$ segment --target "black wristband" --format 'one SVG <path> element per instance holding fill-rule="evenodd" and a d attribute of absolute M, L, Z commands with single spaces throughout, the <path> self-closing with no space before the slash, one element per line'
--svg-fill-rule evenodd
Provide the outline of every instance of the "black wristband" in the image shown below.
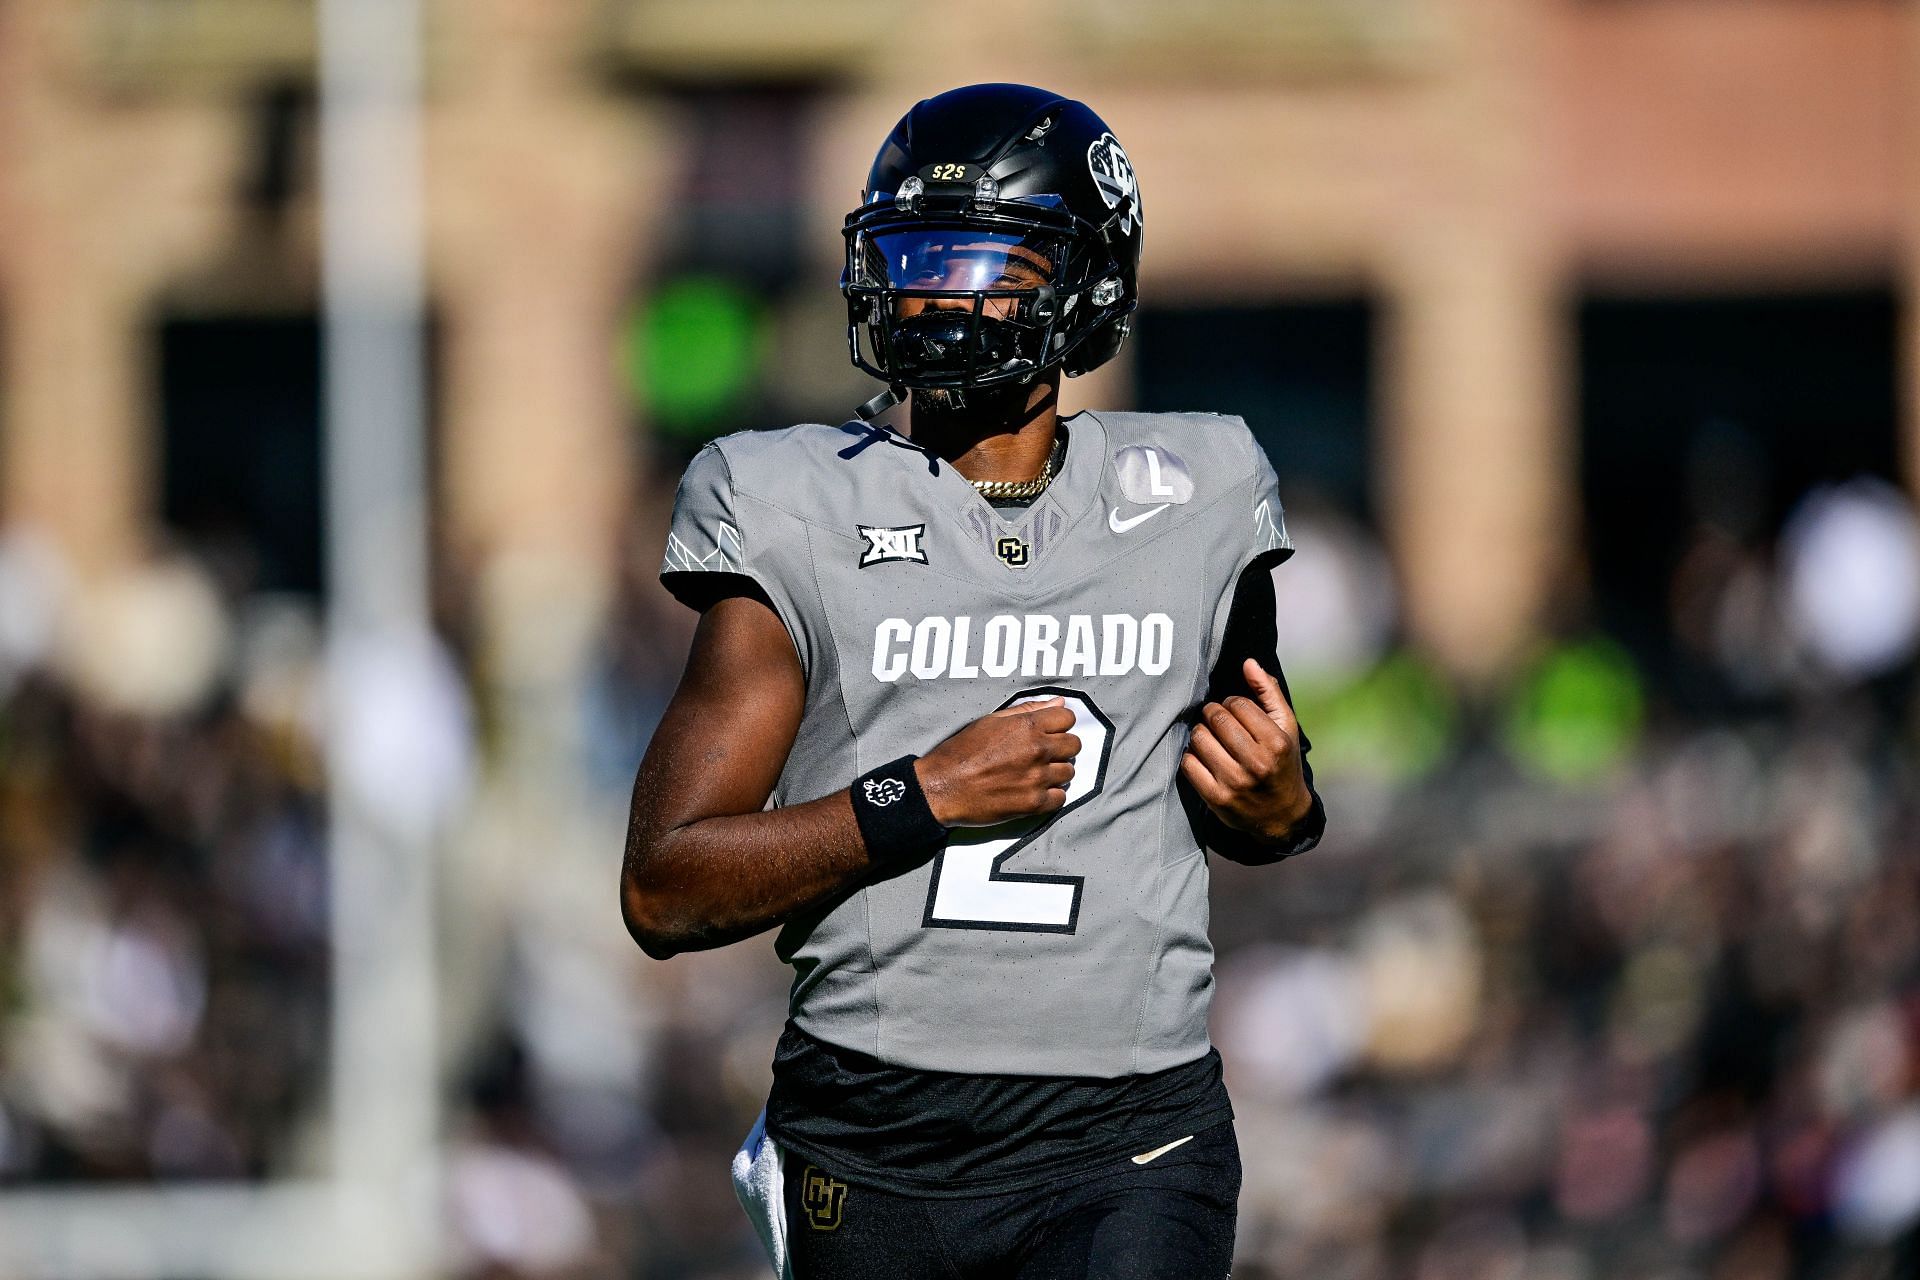
<path fill-rule="evenodd" d="M 913 766 L 918 757 L 910 754 L 881 765 L 855 780 L 849 790 L 855 815 L 870 857 L 877 863 L 889 863 L 931 853 L 945 843 L 949 832 L 934 816 Z"/>

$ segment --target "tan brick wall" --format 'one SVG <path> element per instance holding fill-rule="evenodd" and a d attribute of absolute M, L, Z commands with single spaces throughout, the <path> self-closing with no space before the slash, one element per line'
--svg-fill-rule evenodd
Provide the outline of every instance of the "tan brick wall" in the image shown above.
<path fill-rule="evenodd" d="M 1241 48 L 1217 67 L 1074 34 L 1088 10 L 1024 26 L 1018 5 L 916 8 L 917 56 L 902 59 L 844 40 L 798 51 L 847 83 L 822 105 L 810 149 L 813 265 L 823 283 L 837 271 L 840 222 L 878 139 L 914 96 L 972 79 L 1029 77 L 1088 98 L 1116 125 L 1143 175 L 1149 226 L 1144 288 L 1159 300 L 1365 292 L 1382 302 L 1377 486 L 1416 632 L 1457 669 L 1484 672 L 1513 651 L 1576 556 L 1568 306 L 1582 279 L 1844 282 L 1899 273 L 1911 292 L 1920 233 L 1920 174 L 1916 173 L 1920 11 L 1891 0 L 1715 0 L 1619 5 L 1566 0 L 1407 0 L 1380 29 L 1346 35 L 1297 5 L 1269 63 Z M 639 490 L 612 355 L 619 309 L 649 265 L 661 194 L 681 141 L 643 93 L 616 90 L 604 59 L 632 56 L 646 25 L 609 26 L 594 0 L 476 0 L 434 6 L 428 149 L 430 277 L 442 341 L 439 501 L 450 544 L 482 561 L 514 549 L 573 559 L 604 581 L 624 508 Z M 0 514 L 46 526 L 89 566 L 135 554 L 152 528 L 155 400 L 146 320 L 159 293 L 218 267 L 238 238 L 234 193 L 245 150 L 244 60 L 198 88 L 176 68 L 142 82 L 139 61 L 89 62 L 89 4 L 20 0 L 0 7 Z M 1113 402 L 1126 391 L 1124 364 L 1069 389 L 1069 404 Z M 1909 440 L 1920 399 L 1919 357 L 1909 363 Z M 311 275 L 293 236 L 282 278 Z"/>
<path fill-rule="evenodd" d="M 61 0 L 20 0 L 6 9 L 0 47 L 0 277 L 5 283 L 4 311 L 0 311 L 0 376 L 6 425 L 0 439 L 0 509 L 9 518 L 49 529 L 84 569 L 99 569 L 137 551 L 151 530 L 155 504 L 153 371 L 145 326 L 154 297 L 166 283 L 212 259 L 234 232 L 231 199 L 240 149 L 235 118 L 219 106 L 193 99 L 125 100 L 77 91 L 73 70 L 84 28 Z"/>

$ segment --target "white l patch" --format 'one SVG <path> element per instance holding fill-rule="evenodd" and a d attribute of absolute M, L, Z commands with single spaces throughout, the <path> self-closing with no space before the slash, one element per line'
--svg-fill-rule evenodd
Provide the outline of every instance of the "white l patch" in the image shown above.
<path fill-rule="evenodd" d="M 865 568 L 875 564 L 893 561 L 903 561 L 927 564 L 928 560 L 922 541 L 927 527 L 922 523 L 910 526 L 888 527 L 857 525 L 858 532 L 869 543 L 859 559 L 859 567 Z"/>
<path fill-rule="evenodd" d="M 1128 501 L 1141 505 L 1184 504 L 1192 500 L 1196 489 L 1191 470 L 1180 456 L 1162 446 L 1157 445 L 1130 445 L 1117 450 L 1113 457 L 1115 475 L 1122 492 Z"/>

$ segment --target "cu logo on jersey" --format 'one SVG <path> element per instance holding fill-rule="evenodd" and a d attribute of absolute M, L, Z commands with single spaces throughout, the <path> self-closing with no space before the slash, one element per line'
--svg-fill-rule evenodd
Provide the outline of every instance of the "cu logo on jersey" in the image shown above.
<path fill-rule="evenodd" d="M 868 544 L 862 553 L 859 563 L 860 568 L 891 561 L 904 561 L 924 564 L 929 563 L 922 542 L 926 526 L 922 523 L 910 526 L 891 527 L 857 526 L 858 531 Z"/>
<path fill-rule="evenodd" d="M 864 786 L 866 800 L 879 807 L 889 806 L 905 796 L 906 786 L 902 780 L 896 778 L 876 779 L 865 780 Z"/>
<path fill-rule="evenodd" d="M 1090 145 L 1087 154 L 1089 168 L 1104 203 L 1110 209 L 1126 206 L 1121 215 L 1120 227 L 1122 234 L 1131 234 L 1135 220 L 1143 221 L 1135 174 L 1129 159 L 1120 144 L 1111 133 L 1104 133 Z"/>

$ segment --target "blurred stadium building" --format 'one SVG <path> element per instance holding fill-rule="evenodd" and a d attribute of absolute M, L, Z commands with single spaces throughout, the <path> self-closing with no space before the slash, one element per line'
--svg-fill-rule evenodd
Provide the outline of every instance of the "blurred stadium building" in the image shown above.
<path fill-rule="evenodd" d="M 1920 7 L 1890 0 L 1082 0 L 902 5 L 846 0 L 427 0 L 420 63 L 421 414 L 387 406 L 425 465 L 430 582 L 400 592 L 431 640 L 335 665 L 374 709 L 357 780 L 325 697 L 327 611 L 380 589 L 341 581 L 324 423 L 387 420 L 375 384 L 338 383 L 341 242 L 323 207 L 322 44 L 315 0 L 7 0 L 0 4 L 0 1224 L 86 1202 L 114 1209 L 112 1240 L 0 1239 L 0 1275 L 397 1274 L 742 1277 L 759 1274 L 724 1161 L 758 1105 L 783 1008 L 781 972 L 762 942 L 651 965 L 624 939 L 613 894 L 627 783 L 692 631 L 652 578 L 678 469 L 715 433 L 844 416 L 870 389 L 845 362 L 839 227 L 878 139 L 911 100 L 976 79 L 1031 81 L 1084 97 L 1116 126 L 1143 175 L 1146 303 L 1123 359 L 1067 390 L 1073 405 L 1239 412 L 1268 444 L 1303 550 L 1281 577 L 1283 645 L 1336 823 L 1324 848 L 1276 873 L 1222 869 L 1218 1014 L 1248 1158 L 1239 1276 L 1768 1279 L 1920 1275 L 1920 802 L 1914 776 L 1920 624 Z M 445 1207 L 433 1264 L 382 1238 L 276 1250 L 275 1194 L 341 1173 L 340 1044 L 424 1034 L 404 1003 L 342 1007 L 338 960 L 342 787 L 387 795 L 404 839 L 437 850 L 431 1028 L 442 1087 L 409 1119 L 439 1135 L 425 1195 Z M 199 1189 L 254 1224 L 260 1239 L 204 1248 L 164 1225 L 174 1191 Z M 407 530 L 372 578 L 406 583 Z M 317 1242 L 366 1227 L 350 1215 L 301 1228 Z"/>

